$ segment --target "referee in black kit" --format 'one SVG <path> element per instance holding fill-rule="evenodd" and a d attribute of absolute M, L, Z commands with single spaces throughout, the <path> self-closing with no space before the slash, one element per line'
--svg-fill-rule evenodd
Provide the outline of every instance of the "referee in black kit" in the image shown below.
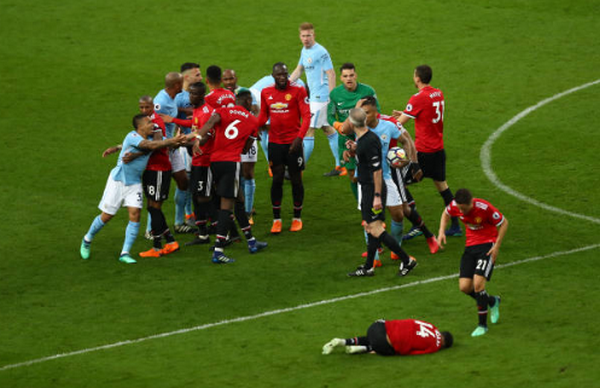
<path fill-rule="evenodd" d="M 399 256 L 402 261 L 399 268 L 399 276 L 406 276 L 417 264 L 416 259 L 406 254 L 395 239 L 386 232 L 383 223 L 385 216 L 384 205 L 385 207 L 386 190 L 382 174 L 382 163 L 386 162 L 382 158 L 382 149 L 379 137 L 366 127 L 366 114 L 362 109 L 356 108 L 350 111 L 348 120 L 350 125 L 344 126 L 350 135 L 350 130 L 356 134 L 356 142 L 349 140 L 346 144 L 350 154 L 356 157 L 359 188 L 359 203 L 368 238 L 367 256 L 366 263 L 347 275 L 354 277 L 373 276 L 374 272 L 373 264 L 375 253 L 382 243 Z"/>

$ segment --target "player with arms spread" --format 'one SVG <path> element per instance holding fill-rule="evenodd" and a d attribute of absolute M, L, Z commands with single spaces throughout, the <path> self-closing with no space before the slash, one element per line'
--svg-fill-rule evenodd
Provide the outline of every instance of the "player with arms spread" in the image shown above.
<path fill-rule="evenodd" d="M 368 241 L 367 246 L 367 258 L 365 264 L 360 266 L 354 271 L 349 273 L 348 276 L 358 277 L 374 275 L 374 258 L 379 246 L 383 243 L 402 260 L 399 270 L 399 276 L 406 276 L 417 264 L 416 259 L 407 255 L 401 248 L 396 240 L 386 232 L 382 222 L 386 219 L 383 207 L 386 202 L 386 185 L 383 178 L 382 167 L 382 144 L 379 136 L 367 128 L 367 115 L 361 108 L 355 108 L 350 111 L 348 120 L 351 128 L 356 134 L 356 142 L 348 141 L 347 146 L 351 154 L 355 155 L 357 162 L 357 170 L 359 186 L 359 201 Z"/>
<path fill-rule="evenodd" d="M 446 235 L 444 231 L 451 217 L 459 217 L 466 227 L 466 247 L 460 262 L 459 288 L 462 292 L 471 297 L 477 302 L 479 325 L 472 333 L 473 337 L 484 335 L 488 329 L 487 325 L 488 305 L 491 309 L 491 323 L 497 323 L 499 318 L 500 297 L 487 295 L 485 282 L 490 281 L 499 250 L 501 244 L 508 228 L 508 220 L 492 204 L 482 199 L 474 198 L 468 189 L 458 189 L 454 199 L 448 206 L 442 214 L 438 236 L 438 242 L 441 246 L 446 243 Z"/>
<path fill-rule="evenodd" d="M 146 167 L 151 152 L 162 148 L 184 144 L 186 140 L 185 136 L 178 133 L 172 138 L 165 140 L 147 140 L 155 131 L 155 125 L 146 114 L 141 113 L 133 117 L 133 130 L 125 137 L 116 167 L 110 173 L 99 208 L 102 212 L 94 220 L 82 241 L 80 249 L 80 254 L 83 259 L 89 259 L 91 244 L 95 236 L 113 217 L 121 206 L 127 207 L 129 214 L 129 223 L 126 230 L 124 244 L 119 258 L 120 262 L 132 264 L 137 262 L 130 256 L 130 250 L 138 234 L 140 225 L 140 210 L 143 204 L 141 176 Z M 138 157 L 128 163 L 124 163 L 123 158 L 130 153 L 141 153 Z"/>
<path fill-rule="evenodd" d="M 404 111 L 393 111 L 393 115 L 401 125 L 405 125 L 409 119 L 415 119 L 415 145 L 419 162 L 411 165 L 415 180 L 419 182 L 423 177 L 432 179 L 436 188 L 443 199 L 446 207 L 452 201 L 453 195 L 446 181 L 446 157 L 443 140 L 445 105 L 444 95 L 440 89 L 433 88 L 430 84 L 432 77 L 432 68 L 427 65 L 420 65 L 415 68 L 412 81 L 419 92 L 410 98 Z M 449 236 L 461 236 L 462 232 L 456 218 L 452 218 L 452 227 L 445 233 Z M 419 234 L 411 230 L 410 234 L 415 236 Z"/>
<path fill-rule="evenodd" d="M 403 320 L 379 320 L 373 323 L 369 328 L 366 336 L 345 339 L 335 338 L 323 346 L 322 354 L 328 355 L 337 347 L 345 346 L 346 353 L 353 354 L 372 352 L 385 356 L 396 355 L 417 355 L 434 353 L 446 348 L 450 348 L 453 344 L 453 335 L 449 332 L 441 332 L 432 324 L 424 321 L 411 319 Z"/>
<path fill-rule="evenodd" d="M 302 171 L 305 166 L 303 150 L 303 139 L 307 132 L 310 121 L 310 109 L 305 88 L 289 81 L 287 67 L 282 61 L 273 65 L 274 85 L 264 88 L 261 93 L 261 109 L 258 122 L 260 128 L 270 120 L 268 155 L 273 177 L 271 189 L 271 198 L 274 218 L 271 233 L 278 234 L 282 231 L 281 208 L 285 167 L 287 166 L 292 186 L 292 192 L 294 207 L 294 215 L 290 231 L 295 232 L 300 231 L 303 226 L 301 215 L 304 197 L 304 187 L 302 181 Z"/>
<path fill-rule="evenodd" d="M 235 215 L 242 230 L 247 240 L 250 253 L 255 253 L 266 247 L 267 243 L 257 241 L 253 236 L 244 207 L 244 201 L 243 192 L 240 188 L 241 168 L 241 155 L 244 150 L 249 148 L 256 138 L 258 129 L 257 119 L 249 111 L 252 104 L 252 95 L 247 89 L 239 93 L 236 101 L 238 106 L 216 109 L 210 118 L 198 132 L 196 136 L 201 144 L 206 141 L 207 134 L 214 128 L 214 146 L 210 157 L 211 169 L 216 186 L 216 193 L 221 199 L 217 236 L 212 262 L 218 264 L 227 264 L 235 261 L 224 254 L 224 248 L 226 244 L 227 233 L 230 228 L 231 217 L 235 207 Z"/>

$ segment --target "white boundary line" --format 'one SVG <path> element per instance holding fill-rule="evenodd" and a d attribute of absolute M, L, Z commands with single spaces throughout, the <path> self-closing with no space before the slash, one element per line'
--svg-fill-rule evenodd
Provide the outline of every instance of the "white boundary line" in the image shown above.
<path fill-rule="evenodd" d="M 502 183 L 494 172 L 491 166 L 491 149 L 493 144 L 503 133 L 520 120 L 532 112 L 549 103 L 568 95 L 600 83 L 600 79 L 570 89 L 543 100 L 519 113 L 495 131 L 487 140 L 481 148 L 480 157 L 483 170 L 490 181 L 497 187 L 503 191 L 523 201 L 539 207 L 546 210 L 564 215 L 581 219 L 598 224 L 600 224 L 600 219 L 593 217 L 564 210 L 544 203 L 520 193 L 508 186 Z"/>
<path fill-rule="evenodd" d="M 374 290 L 300 305 L 292 307 L 269 311 L 253 315 L 229 319 L 174 331 L 157 334 L 132 340 L 127 340 L 105 345 L 36 359 L 14 364 L 11 364 L 0 367 L 1 371 L 32 365 L 49 361 L 93 352 L 101 350 L 105 350 L 119 347 L 191 332 L 198 331 L 229 324 L 248 321 L 266 317 L 310 308 L 382 293 L 455 278 L 458 278 L 458 273 L 449 275 L 432 278 L 396 286 L 388 287 Z M 557 252 L 542 256 L 538 256 L 525 259 L 496 266 L 495 269 L 499 269 L 565 255 L 568 255 L 594 249 L 600 248 L 600 244 L 596 244 L 570 250 Z"/>

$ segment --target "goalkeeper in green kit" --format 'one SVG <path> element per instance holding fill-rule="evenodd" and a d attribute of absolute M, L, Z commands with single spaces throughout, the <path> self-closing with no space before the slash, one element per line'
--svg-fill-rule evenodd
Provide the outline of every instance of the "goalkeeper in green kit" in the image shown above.
<path fill-rule="evenodd" d="M 343 154 L 346 150 L 346 140 L 354 140 L 354 135 L 347 136 L 342 133 L 341 129 L 345 120 L 348 118 L 349 111 L 354 108 L 361 99 L 370 96 L 376 97 L 376 92 L 371 86 L 357 82 L 357 76 L 354 64 L 350 63 L 344 63 L 340 69 L 340 77 L 342 84 L 333 89 L 330 94 L 330 101 L 328 107 L 328 121 L 339 133 L 338 144 L 339 142 L 340 164 L 343 169 L 341 175 L 349 175 L 351 187 L 354 197 L 358 198 L 357 181 L 354 173 L 356 168 L 356 162 L 354 158 L 350 158 L 349 162 L 344 161 Z M 379 103 L 377 101 L 377 110 L 380 111 Z"/>

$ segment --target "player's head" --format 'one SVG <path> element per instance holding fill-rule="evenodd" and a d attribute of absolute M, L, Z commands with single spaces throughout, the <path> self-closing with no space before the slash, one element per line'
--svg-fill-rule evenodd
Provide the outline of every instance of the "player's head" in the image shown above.
<path fill-rule="evenodd" d="M 252 106 L 252 94 L 249 89 L 243 88 L 242 88 L 237 92 L 236 97 L 236 105 L 239 105 L 243 107 L 247 110 L 250 111 L 250 110 Z"/>
<path fill-rule="evenodd" d="M 446 331 L 442 332 L 441 331 L 442 339 L 442 349 L 452 347 L 453 343 L 453 337 L 451 333 Z"/>
<path fill-rule="evenodd" d="M 286 65 L 282 62 L 278 62 L 273 65 L 272 75 L 275 80 L 276 87 L 279 89 L 283 89 L 287 86 L 288 80 L 288 70 Z"/>
<path fill-rule="evenodd" d="M 141 135 L 145 138 L 149 136 L 153 132 L 154 128 L 154 123 L 150 120 L 148 116 L 142 113 L 141 113 L 134 116 L 132 122 L 134 129 Z"/>
<path fill-rule="evenodd" d="M 350 124 L 350 129 L 355 132 L 367 129 L 366 128 L 366 122 L 367 118 L 365 113 L 363 109 L 358 108 L 354 108 L 350 110 L 348 118 Z M 348 132 L 352 133 L 349 130 Z M 350 134 L 346 133 L 344 134 Z"/>
<path fill-rule="evenodd" d="M 194 107 L 198 107 L 204 104 L 204 99 L 206 92 L 206 85 L 202 82 L 197 82 L 190 85 L 189 91 L 190 95 L 190 102 Z"/>
<path fill-rule="evenodd" d="M 202 77 L 200 69 L 200 65 L 198 63 L 186 62 L 181 65 L 180 71 L 183 76 L 184 82 L 188 85 L 197 82 L 202 81 Z"/>
<path fill-rule="evenodd" d="M 237 77 L 235 71 L 231 69 L 225 69 L 222 76 L 222 81 L 224 88 L 225 88 L 233 92 L 234 92 L 237 87 Z"/>
<path fill-rule="evenodd" d="M 363 101 L 361 105 L 361 109 L 365 112 L 366 115 L 367 125 L 372 128 L 377 127 L 378 119 L 377 100 L 372 96 L 368 96 L 363 99 Z"/>
<path fill-rule="evenodd" d="M 468 189 L 462 188 L 455 192 L 454 200 L 459 208 L 463 214 L 467 214 L 471 209 L 473 205 L 473 198 L 471 193 Z"/>
<path fill-rule="evenodd" d="M 172 92 L 176 94 L 180 92 L 181 92 L 183 84 L 183 78 L 181 74 L 182 73 L 174 72 L 169 72 L 165 77 L 165 89 L 170 92 Z"/>
<path fill-rule="evenodd" d="M 139 107 L 140 113 L 147 115 L 145 116 L 150 116 L 154 111 L 154 106 L 152 97 L 148 95 L 145 95 L 139 98 Z"/>
<path fill-rule="evenodd" d="M 357 86 L 357 77 L 355 67 L 353 63 L 344 63 L 340 69 L 340 79 L 346 89 L 350 91 L 354 91 Z"/>
<path fill-rule="evenodd" d="M 314 27 L 311 23 L 305 22 L 300 25 L 299 28 L 300 35 L 300 39 L 302 43 L 305 48 L 309 48 L 313 46 L 315 43 L 315 38 Z"/>
<path fill-rule="evenodd" d="M 432 76 L 432 70 L 430 66 L 426 65 L 420 65 L 415 68 L 413 79 L 416 87 L 419 87 L 419 84 L 426 85 L 427 85 L 431 82 Z"/>
<path fill-rule="evenodd" d="M 208 84 L 212 86 L 220 86 L 222 79 L 222 71 L 220 67 L 215 65 L 210 65 L 206 70 L 206 76 Z"/>

